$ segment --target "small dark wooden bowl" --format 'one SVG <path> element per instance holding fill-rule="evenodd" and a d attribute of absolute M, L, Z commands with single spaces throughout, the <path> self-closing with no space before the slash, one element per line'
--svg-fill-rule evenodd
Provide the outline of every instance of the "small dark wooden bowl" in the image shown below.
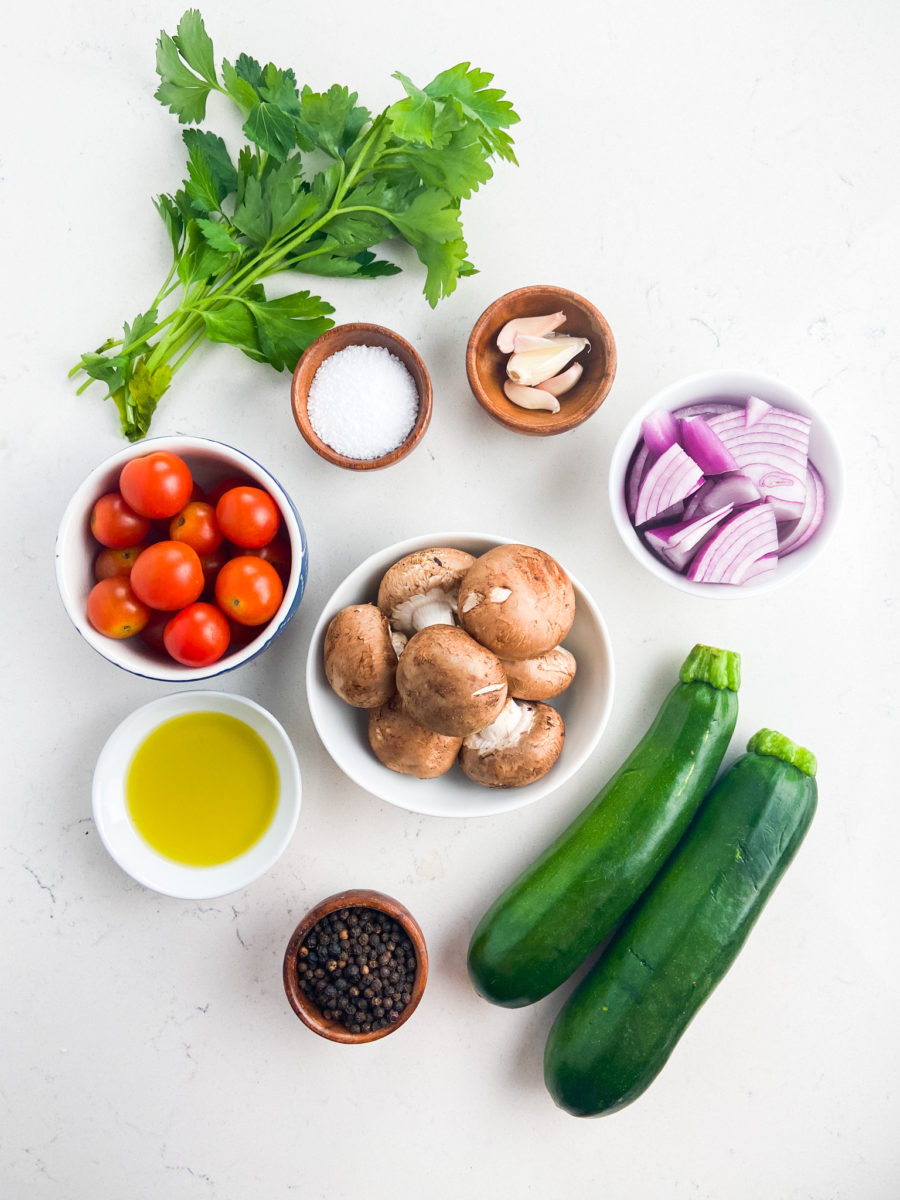
<path fill-rule="evenodd" d="M 287 997 L 296 1015 L 315 1033 L 329 1040 L 347 1044 L 370 1042 L 392 1033 L 409 1019 L 422 997 L 428 975 L 428 960 L 426 944 L 420 927 L 410 912 L 398 901 L 378 891 L 354 889 L 332 895 L 313 907 L 296 926 L 286 949 L 283 967 L 283 979 Z M 324 1019 L 318 1007 L 301 991 L 297 971 L 298 956 L 302 942 L 311 929 L 325 916 L 341 908 L 372 908 L 387 914 L 400 924 L 413 944 L 417 963 L 410 1001 L 394 1024 L 366 1033 L 352 1033 L 338 1021 Z"/>
<path fill-rule="evenodd" d="M 566 432 L 586 421 L 601 405 L 611 388 L 617 365 L 616 345 L 607 321 L 596 307 L 578 294 L 566 289 L 549 285 L 530 285 L 505 294 L 488 307 L 475 324 L 469 339 L 466 357 L 466 368 L 471 390 L 480 404 L 496 421 L 519 433 L 535 436 L 546 436 Z M 510 319 L 549 314 L 560 310 L 566 312 L 567 320 L 557 333 L 589 338 L 591 351 L 578 357 L 584 368 L 581 378 L 569 392 L 559 398 L 560 412 L 554 413 L 524 409 L 512 403 L 503 391 L 508 355 L 497 349 L 496 338 L 502 328 Z"/>
<path fill-rule="evenodd" d="M 423 360 L 410 343 L 386 327 L 358 322 L 335 326 L 311 343 L 299 360 L 292 379 L 291 396 L 294 419 L 303 437 L 313 450 L 329 463 L 352 470 L 371 470 L 390 466 L 408 455 L 422 439 L 430 421 L 432 409 L 432 384 Z M 340 454 L 318 436 L 310 423 L 307 405 L 309 390 L 316 372 L 327 357 L 352 345 L 377 346 L 385 348 L 403 363 L 412 376 L 418 392 L 419 406 L 417 419 L 405 441 L 385 455 L 375 459 L 357 459 Z"/>

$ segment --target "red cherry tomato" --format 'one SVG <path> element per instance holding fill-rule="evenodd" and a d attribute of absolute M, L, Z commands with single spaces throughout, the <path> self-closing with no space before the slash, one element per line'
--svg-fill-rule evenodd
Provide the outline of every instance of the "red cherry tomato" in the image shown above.
<path fill-rule="evenodd" d="M 141 552 L 147 547 L 143 544 L 117 549 L 105 548 L 98 555 L 94 564 L 94 574 L 96 581 L 117 576 L 125 577 L 129 576 L 134 563 Z"/>
<path fill-rule="evenodd" d="M 162 656 L 166 655 L 164 636 L 165 629 L 172 617 L 172 613 L 150 610 L 150 617 L 140 636 L 142 642 L 157 655 Z"/>
<path fill-rule="evenodd" d="M 215 550 L 200 556 L 201 565 L 204 575 L 204 587 L 203 598 L 210 601 L 214 600 L 215 583 L 218 573 L 230 557 L 228 545 L 224 542 Z"/>
<path fill-rule="evenodd" d="M 258 557 L 246 555 L 231 559 L 220 570 L 216 581 L 215 596 L 218 607 L 233 620 L 242 625 L 255 626 L 263 624 L 271 618 L 280 606 L 283 598 L 283 586 L 275 568 Z"/>
<path fill-rule="evenodd" d="M 130 581 L 136 596 L 151 608 L 166 611 L 172 611 L 183 608 L 197 600 L 203 590 L 204 578 L 202 567 L 196 551 L 186 544 L 170 540 L 156 543 L 147 547 L 138 557 L 132 569 Z"/>
<path fill-rule="evenodd" d="M 247 476 L 234 476 L 221 481 L 208 490 L 205 498 L 214 508 L 225 493 L 233 488 L 241 486 L 252 486 L 252 482 Z"/>
<path fill-rule="evenodd" d="M 282 533 L 278 535 L 271 541 L 260 548 L 243 550 L 238 552 L 256 556 L 270 563 L 277 571 L 282 582 L 286 585 L 290 575 L 291 565 L 291 547 L 287 536 Z"/>
<path fill-rule="evenodd" d="M 280 514 L 277 506 L 268 493 L 256 487 L 242 486 L 230 489 L 219 500 L 216 506 L 216 517 L 223 534 L 241 548 L 259 548 L 270 542 L 277 532 L 280 524 Z"/>
<path fill-rule="evenodd" d="M 164 645 L 170 656 L 183 665 L 197 667 L 204 667 L 217 661 L 227 650 L 230 639 L 230 629 L 229 622 L 221 611 L 211 604 L 198 602 L 188 605 L 168 621 L 164 633 Z"/>
<path fill-rule="evenodd" d="M 110 638 L 123 639 L 131 637 L 141 632 L 150 617 L 150 609 L 136 597 L 127 578 L 117 576 L 97 581 L 89 594 L 87 604 L 87 617 L 92 626 L 100 633 Z"/>
<path fill-rule="evenodd" d="M 90 521 L 91 530 L 96 540 L 106 547 L 117 549 L 133 546 L 145 539 L 151 526 L 147 517 L 137 514 L 118 491 L 102 495 L 92 509 Z"/>
<path fill-rule="evenodd" d="M 214 507 L 205 501 L 191 501 L 172 519 L 169 528 L 169 535 L 172 540 L 183 542 L 191 546 L 201 557 L 214 551 L 222 544 L 224 537 L 217 523 Z"/>
<path fill-rule="evenodd" d="M 119 488 L 127 503 L 138 513 L 151 519 L 170 518 L 176 515 L 190 500 L 193 487 L 191 472 L 186 463 L 179 456 L 167 451 L 154 451 L 144 456 L 130 460 L 122 469 L 119 479 Z"/>

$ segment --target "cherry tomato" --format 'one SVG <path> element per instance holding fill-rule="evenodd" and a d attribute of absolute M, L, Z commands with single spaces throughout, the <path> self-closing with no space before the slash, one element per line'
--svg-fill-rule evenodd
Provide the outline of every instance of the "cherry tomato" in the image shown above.
<path fill-rule="evenodd" d="M 225 493 L 233 488 L 241 486 L 251 486 L 252 482 L 247 476 L 234 476 L 223 480 L 208 490 L 205 498 L 214 508 Z"/>
<path fill-rule="evenodd" d="M 268 493 L 256 487 L 241 486 L 230 489 L 219 500 L 216 506 L 216 517 L 223 534 L 238 546 L 244 548 L 259 548 L 271 541 L 277 532 L 280 524 L 280 514 L 277 506 Z"/>
<path fill-rule="evenodd" d="M 283 586 L 275 568 L 258 557 L 246 555 L 231 559 L 220 570 L 216 580 L 215 597 L 219 608 L 233 620 L 242 625 L 255 626 L 263 624 L 271 618 L 277 610 L 283 598 Z"/>
<path fill-rule="evenodd" d="M 144 544 L 140 544 L 123 548 L 105 548 L 98 555 L 94 564 L 94 574 L 96 581 L 117 576 L 125 577 L 129 576 L 134 563 L 141 552 L 146 548 Z"/>
<path fill-rule="evenodd" d="M 126 501 L 137 513 L 152 519 L 173 517 L 189 502 L 193 487 L 193 482 L 190 470 L 185 462 L 179 456 L 167 451 L 154 451 L 144 456 L 130 460 L 122 469 L 119 479 L 119 488 Z"/>
<path fill-rule="evenodd" d="M 150 617 L 146 625 L 141 632 L 140 637 L 142 642 L 155 653 L 161 656 L 165 655 L 164 635 L 165 629 L 172 617 L 172 613 L 150 610 Z"/>
<path fill-rule="evenodd" d="M 224 542 L 215 550 L 200 556 L 201 565 L 204 575 L 204 587 L 203 598 L 210 601 L 214 600 L 215 583 L 218 573 L 230 557 L 229 548 Z"/>
<path fill-rule="evenodd" d="M 119 492 L 112 492 L 101 496 L 92 509 L 90 521 L 91 530 L 96 540 L 106 547 L 117 549 L 133 546 L 145 539 L 149 531 L 150 521 L 144 516 L 140 515 L 129 506 Z"/>
<path fill-rule="evenodd" d="M 215 550 L 222 544 L 224 537 L 217 523 L 214 507 L 205 501 L 190 501 L 172 520 L 169 527 L 169 535 L 171 539 L 190 545 L 201 557 Z"/>
<path fill-rule="evenodd" d="M 187 606 L 170 619 L 165 628 L 164 637 L 165 648 L 176 661 L 184 665 L 196 667 L 207 666 L 221 658 L 228 647 L 231 634 L 228 620 L 220 610 L 211 604 L 197 602 Z"/>
<path fill-rule="evenodd" d="M 136 595 L 142 602 L 157 610 L 172 611 L 182 608 L 196 601 L 202 592 L 204 584 L 204 576 L 199 557 L 193 548 L 183 543 L 170 540 L 151 544 L 139 555 L 132 569 L 130 581 Z"/>
<path fill-rule="evenodd" d="M 87 602 L 87 617 L 92 626 L 103 635 L 118 639 L 129 638 L 142 631 L 150 617 L 150 609 L 136 597 L 128 579 L 116 576 L 98 581 L 90 591 Z"/>
<path fill-rule="evenodd" d="M 268 562 L 275 567 L 283 584 L 287 584 L 290 575 L 291 565 L 291 550 L 290 543 L 286 535 L 280 534 L 261 548 L 240 550 L 237 552 L 256 556 Z"/>

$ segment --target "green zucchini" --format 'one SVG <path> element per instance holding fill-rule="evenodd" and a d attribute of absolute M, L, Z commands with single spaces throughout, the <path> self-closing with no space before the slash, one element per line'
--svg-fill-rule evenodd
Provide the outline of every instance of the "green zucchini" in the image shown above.
<path fill-rule="evenodd" d="M 740 657 L 733 652 L 696 645 L 682 665 L 678 682 L 666 697 L 652 726 L 617 773 L 567 829 L 494 903 L 475 929 L 468 952 L 468 972 L 477 991 L 489 1001 L 513 1008 L 541 999 L 566 980 L 609 933 L 646 888 L 684 832 L 716 775 L 736 723 Z"/>
<path fill-rule="evenodd" d="M 576 1116 L 596 1116 L 614 1112 L 636 1099 L 659 1073 L 693 1016 L 732 964 L 766 902 L 796 852 L 812 820 L 817 802 L 815 757 L 780 734 L 763 729 L 750 740 L 747 753 L 726 771 L 708 796 L 682 842 L 600 958 L 563 1007 L 550 1032 L 545 1052 L 545 1082 L 557 1105 Z"/>

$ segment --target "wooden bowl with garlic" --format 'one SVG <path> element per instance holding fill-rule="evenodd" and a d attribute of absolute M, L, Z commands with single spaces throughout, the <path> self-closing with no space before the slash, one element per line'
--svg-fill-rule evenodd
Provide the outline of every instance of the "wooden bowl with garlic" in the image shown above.
<path fill-rule="evenodd" d="M 604 315 L 589 301 L 571 290 L 550 285 L 529 285 L 503 295 L 484 311 L 473 328 L 467 345 L 466 366 L 470 387 L 478 402 L 493 419 L 516 432 L 533 436 L 548 436 L 566 432 L 585 422 L 602 405 L 613 383 L 618 359 L 614 339 Z"/>

